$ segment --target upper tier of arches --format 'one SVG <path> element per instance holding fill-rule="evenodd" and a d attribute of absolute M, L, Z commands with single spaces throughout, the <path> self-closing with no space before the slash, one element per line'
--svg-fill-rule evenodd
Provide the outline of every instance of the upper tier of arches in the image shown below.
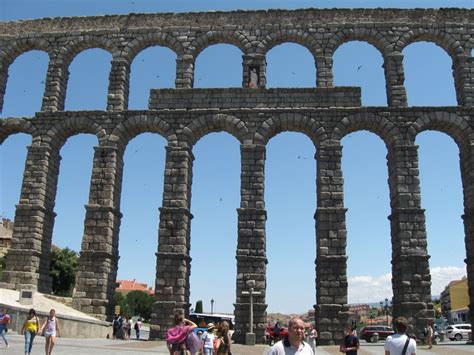
<path fill-rule="evenodd" d="M 208 47 L 217 44 L 229 44 L 234 45 L 241 50 L 243 56 L 254 57 L 262 57 L 275 46 L 287 43 L 296 43 L 306 48 L 313 56 L 317 65 L 321 57 L 332 57 L 338 48 L 347 42 L 356 41 L 366 42 L 377 48 L 384 58 L 391 55 L 398 55 L 410 44 L 421 41 L 433 43 L 442 48 L 454 61 L 463 56 L 471 57 L 471 52 L 474 48 L 474 28 L 472 38 L 463 43 L 452 34 L 444 32 L 439 29 L 426 29 L 406 30 L 397 37 L 389 38 L 381 31 L 356 28 L 346 28 L 331 34 L 329 39 L 323 41 L 319 40 L 318 36 L 312 33 L 312 29 L 287 31 L 280 30 L 262 35 L 259 40 L 250 41 L 244 34 L 231 31 L 210 31 L 201 35 L 190 42 L 188 38 L 184 42 L 183 36 L 178 36 L 172 33 L 160 32 L 152 32 L 148 34 L 138 34 L 132 38 L 124 45 L 122 39 L 103 35 L 89 35 L 79 36 L 64 43 L 48 36 L 33 38 L 22 38 L 5 41 L 0 50 L 0 61 L 2 70 L 6 71 L 13 61 L 19 56 L 31 50 L 45 51 L 48 55 L 51 63 L 59 63 L 67 67 L 79 53 L 85 50 L 99 48 L 109 52 L 112 57 L 112 61 L 118 61 L 130 65 L 138 53 L 149 47 L 156 46 L 166 47 L 175 53 L 178 61 L 186 61 L 194 63 L 199 54 Z"/>
<path fill-rule="evenodd" d="M 237 47 L 243 55 L 242 68 L 234 68 L 242 71 L 242 87 L 250 83 L 250 69 L 257 68 L 260 76 L 258 86 L 265 87 L 266 54 L 275 46 L 286 43 L 296 43 L 307 49 L 314 58 L 317 73 L 315 82 L 321 87 L 333 87 L 333 56 L 337 49 L 346 42 L 359 41 L 369 43 L 379 51 L 384 62 L 388 106 L 407 106 L 406 94 L 404 89 L 403 50 L 412 43 L 423 41 L 432 43 L 443 49 L 451 58 L 458 105 L 471 107 L 474 101 L 471 87 L 474 81 L 472 66 L 472 51 L 474 47 L 474 27 L 460 15 L 458 24 L 454 19 L 448 23 L 424 23 L 423 18 L 416 22 L 385 23 L 381 17 L 379 22 L 369 23 L 354 21 L 338 24 L 314 24 L 300 23 L 277 25 L 257 22 L 248 27 L 234 23 L 230 12 L 229 22 L 224 25 L 215 24 L 203 26 L 201 21 L 195 26 L 177 27 L 173 26 L 149 27 L 145 24 L 139 29 L 124 28 L 116 30 L 75 31 L 61 35 L 49 33 L 47 27 L 37 32 L 35 36 L 23 35 L 3 37 L 0 29 L 0 109 L 2 105 L 7 82 L 8 69 L 18 56 L 31 50 L 45 51 L 49 58 L 49 63 L 42 106 L 40 111 L 64 110 L 64 98 L 66 93 L 69 67 L 74 58 L 84 50 L 99 48 L 110 53 L 112 62 L 107 107 L 108 111 L 126 110 L 128 106 L 129 81 L 131 64 L 140 52 L 152 46 L 166 47 L 176 54 L 176 88 L 193 88 L 196 58 L 209 46 L 220 44 L 229 44 Z M 411 16 L 410 10 L 406 10 L 403 15 Z"/>

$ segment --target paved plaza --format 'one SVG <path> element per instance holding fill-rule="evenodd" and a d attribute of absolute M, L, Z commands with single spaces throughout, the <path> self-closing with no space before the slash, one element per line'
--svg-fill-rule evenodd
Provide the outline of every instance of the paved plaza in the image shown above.
<path fill-rule="evenodd" d="M 59 338 L 56 346 L 53 354 L 84 355 L 128 355 L 140 353 L 169 354 L 163 341 L 141 341 L 131 340 L 127 341 L 107 339 L 81 339 Z M 474 354 L 474 345 L 468 345 L 464 342 L 445 342 L 429 350 L 424 345 L 418 348 L 417 354 L 454 354 L 452 355 Z M 0 344 L 0 354 L 4 355 L 23 354 L 24 339 L 22 335 L 9 333 L 8 338 L 11 346 L 6 350 L 3 343 Z M 234 355 L 264 355 L 268 352 L 269 346 L 262 345 L 252 346 L 237 345 L 234 343 L 232 351 Z M 360 355 L 384 354 L 383 342 L 375 344 L 368 344 L 361 341 Z M 33 354 L 44 354 L 44 337 L 40 337 L 35 338 L 33 349 Z M 317 348 L 317 354 L 340 354 L 337 346 L 325 346 Z"/>

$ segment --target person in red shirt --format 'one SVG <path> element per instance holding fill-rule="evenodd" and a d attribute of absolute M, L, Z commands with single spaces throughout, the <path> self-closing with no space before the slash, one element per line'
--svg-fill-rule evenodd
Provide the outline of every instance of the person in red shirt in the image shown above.
<path fill-rule="evenodd" d="M 0 335 L 2 338 L 5 344 L 6 348 L 10 347 L 9 346 L 6 336 L 7 327 L 11 320 L 11 318 L 7 312 L 8 311 L 4 308 L 0 310 Z"/>

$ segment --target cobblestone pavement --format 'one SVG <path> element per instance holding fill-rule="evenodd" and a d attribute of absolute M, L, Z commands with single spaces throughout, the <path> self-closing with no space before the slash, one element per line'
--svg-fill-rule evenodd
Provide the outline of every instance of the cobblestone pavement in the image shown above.
<path fill-rule="evenodd" d="M 160 341 L 140 341 L 132 340 L 128 341 L 105 339 L 82 339 L 58 338 L 56 347 L 53 352 L 54 355 L 66 354 L 71 355 L 131 355 L 137 353 L 168 354 L 165 343 Z M 465 343 L 447 342 L 434 347 L 433 349 L 428 350 L 426 346 L 420 346 L 417 351 L 417 354 L 451 354 L 455 355 L 474 354 L 474 345 L 466 345 Z M 23 354 L 24 344 L 23 336 L 16 334 L 7 333 L 10 346 L 7 350 L 4 344 L 0 342 L 0 354 L 3 355 Z M 248 346 L 233 344 L 233 355 L 263 355 L 267 354 L 269 347 L 264 345 Z M 383 343 L 369 344 L 362 342 L 361 347 L 358 353 L 362 355 L 384 354 Z M 336 354 L 340 354 L 337 346 L 324 346 L 317 348 L 317 355 Z M 33 351 L 32 354 L 43 354 L 45 341 L 43 337 L 37 337 L 34 341 Z"/>

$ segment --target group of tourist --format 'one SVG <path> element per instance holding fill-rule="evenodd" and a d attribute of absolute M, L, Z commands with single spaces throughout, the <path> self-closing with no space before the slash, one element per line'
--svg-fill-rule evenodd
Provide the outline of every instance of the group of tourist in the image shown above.
<path fill-rule="evenodd" d="M 194 329 L 198 326 L 193 322 L 184 318 L 184 315 L 177 313 L 175 317 L 175 326 L 167 331 L 166 338 L 170 355 L 192 355 L 196 354 L 211 355 L 224 355 L 231 354 L 231 342 L 229 334 L 229 326 L 227 322 L 221 322 L 216 326 L 210 322 L 205 331 L 196 333 Z M 314 327 L 307 328 L 303 320 L 298 317 L 294 317 L 289 322 L 287 335 L 273 345 L 267 355 L 287 355 L 291 354 L 312 355 L 316 354 L 316 341 L 318 334 Z M 384 345 L 385 355 L 416 355 L 416 341 L 406 334 L 408 323 L 406 318 L 398 317 L 393 320 L 395 334 L 388 336 Z M 348 326 L 339 351 L 348 355 L 357 355 L 359 348 L 359 340 L 352 326 Z"/>
<path fill-rule="evenodd" d="M 24 350 L 25 355 L 31 354 L 34 340 L 37 334 L 44 336 L 46 340 L 45 343 L 45 355 L 51 355 L 55 344 L 56 338 L 60 336 L 60 331 L 59 322 L 54 309 L 51 309 L 48 316 L 44 320 L 43 324 L 40 327 L 40 322 L 35 310 L 33 308 L 29 310 L 28 315 L 22 326 L 21 333 L 23 334 L 25 339 Z"/>
<path fill-rule="evenodd" d="M 220 322 L 215 325 L 212 323 L 208 323 L 206 329 L 203 331 L 200 330 L 196 332 L 197 325 L 193 322 L 185 318 L 182 313 L 176 313 L 174 317 L 175 326 L 168 330 L 166 336 L 167 345 L 170 355 L 227 355 L 231 355 L 231 340 L 229 332 L 229 323 L 225 321 Z"/>
<path fill-rule="evenodd" d="M 140 338 L 142 323 L 140 317 L 133 323 L 131 318 L 127 317 L 124 318 L 122 315 L 116 315 L 113 320 L 112 325 L 112 335 L 114 339 L 118 339 L 127 340 L 131 339 L 131 332 L 132 328 L 134 329 L 136 338 L 138 341 Z"/>
<path fill-rule="evenodd" d="M 40 319 L 37 317 L 35 309 L 30 309 L 22 327 L 21 332 L 24 336 L 25 339 L 24 350 L 25 355 L 31 354 L 34 340 L 37 334 L 43 335 L 46 339 L 45 344 L 45 355 L 51 355 L 55 344 L 56 337 L 60 335 L 60 331 L 59 322 L 56 316 L 55 310 L 51 309 L 48 316 L 44 320 L 44 321 L 40 327 Z M 6 335 L 8 330 L 8 326 L 11 322 L 11 318 L 6 309 L 0 309 L 0 334 L 7 349 L 9 345 Z"/>
<path fill-rule="evenodd" d="M 396 317 L 393 321 L 394 334 L 387 337 L 384 346 L 385 355 L 416 355 L 416 341 L 406 334 L 408 327 L 408 320 L 404 317 Z M 359 341 L 352 326 L 348 326 L 346 329 L 346 334 L 340 347 L 340 352 L 350 355 L 356 355 L 359 348 Z"/>
<path fill-rule="evenodd" d="M 170 355 L 231 355 L 231 339 L 229 333 L 229 324 L 225 321 L 220 322 L 216 325 L 209 323 L 204 331 L 196 331 L 197 325 L 184 317 L 182 313 L 176 313 L 174 317 L 175 326 L 168 330 L 166 336 L 167 345 Z M 289 322 L 287 335 L 272 346 L 268 355 L 285 355 L 289 354 L 312 355 L 316 354 L 316 341 L 318 334 L 316 330 L 312 325 L 308 328 L 300 317 L 294 317 Z M 56 337 L 60 335 L 59 323 L 53 308 L 40 327 L 40 321 L 34 309 L 30 309 L 27 317 L 23 324 L 21 331 L 25 339 L 25 355 L 31 354 L 34 338 L 39 334 L 45 336 L 45 355 L 51 355 L 55 344 Z M 406 318 L 398 317 L 393 320 L 394 334 L 387 337 L 384 347 L 385 355 L 414 355 L 416 351 L 416 341 L 406 334 L 408 323 Z M 359 340 L 352 326 L 348 326 L 339 350 L 348 355 L 357 355 L 359 347 Z M 132 322 L 130 318 L 117 315 L 113 322 L 113 337 L 120 339 L 130 339 Z M 11 318 L 6 309 L 0 309 L 0 335 L 7 349 L 9 345 L 6 335 Z M 425 334 L 429 348 L 432 347 L 433 326 L 429 322 Z M 139 318 L 134 325 L 137 340 L 140 338 L 141 321 Z"/>
<path fill-rule="evenodd" d="M 220 355 L 231 354 L 231 338 L 229 332 L 229 323 L 226 321 L 220 321 L 216 327 L 213 323 L 209 323 L 207 329 L 201 334 L 198 330 L 198 336 L 202 343 L 202 351 L 200 350 L 197 352 L 204 355 L 209 355 L 216 354 Z"/>
<path fill-rule="evenodd" d="M 31 354 L 32 347 L 34 338 L 38 334 L 45 336 L 45 355 L 51 355 L 55 344 L 56 338 L 60 336 L 60 331 L 59 322 L 56 316 L 56 313 L 54 309 L 51 309 L 48 316 L 45 319 L 41 327 L 39 326 L 39 322 L 38 318 L 34 309 L 30 309 L 27 318 L 24 323 L 21 331 L 25 338 L 25 354 Z"/>
<path fill-rule="evenodd" d="M 288 334 L 281 340 L 275 343 L 271 348 L 268 355 L 286 355 L 291 354 L 310 355 L 314 355 L 316 351 L 311 339 L 305 331 L 305 323 L 301 318 L 296 317 L 289 320 Z M 408 326 L 407 318 L 402 317 L 396 317 L 393 322 L 395 334 L 388 336 L 384 345 L 385 355 L 416 355 L 416 343 L 415 339 L 408 337 L 406 333 Z M 359 347 L 359 340 L 352 326 L 348 326 L 344 337 L 339 349 L 343 353 L 350 355 L 357 355 Z"/>

